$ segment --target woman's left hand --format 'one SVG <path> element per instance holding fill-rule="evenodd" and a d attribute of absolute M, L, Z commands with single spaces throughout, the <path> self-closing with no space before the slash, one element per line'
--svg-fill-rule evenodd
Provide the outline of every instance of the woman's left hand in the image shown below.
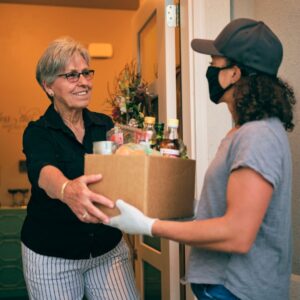
<path fill-rule="evenodd" d="M 105 206 L 110 208 L 114 207 L 114 203 L 109 199 L 99 194 L 93 192 L 88 188 L 88 184 L 100 181 L 103 177 L 100 175 L 84 175 L 68 182 L 64 189 L 63 198 L 63 202 L 68 205 L 73 212 L 82 222 L 91 223 L 97 223 L 101 222 L 106 223 L 110 220 L 101 210 L 94 205 L 94 203 L 98 203 Z"/>

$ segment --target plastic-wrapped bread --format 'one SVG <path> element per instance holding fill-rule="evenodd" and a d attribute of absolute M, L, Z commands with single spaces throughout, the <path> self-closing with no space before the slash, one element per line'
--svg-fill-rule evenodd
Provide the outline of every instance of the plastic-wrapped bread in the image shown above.
<path fill-rule="evenodd" d="M 132 143 L 122 144 L 116 151 L 115 154 L 120 155 L 146 155 L 146 153 L 144 149 L 145 148 L 143 145 Z"/>
<path fill-rule="evenodd" d="M 120 155 L 156 155 L 160 156 L 161 155 L 159 151 L 154 150 L 150 148 L 145 145 L 133 143 L 122 144 L 116 151 L 115 154 Z"/>

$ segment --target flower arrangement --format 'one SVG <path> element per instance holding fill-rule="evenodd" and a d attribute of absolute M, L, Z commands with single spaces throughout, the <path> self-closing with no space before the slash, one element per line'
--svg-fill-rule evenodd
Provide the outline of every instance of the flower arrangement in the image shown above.
<path fill-rule="evenodd" d="M 131 63 L 125 65 L 115 80 L 115 85 L 114 92 L 109 92 L 109 101 L 113 108 L 112 113 L 112 119 L 116 122 L 121 124 L 128 125 L 133 127 L 142 128 L 145 114 L 150 115 L 151 113 L 151 100 L 148 91 L 148 83 L 145 82 L 137 71 L 135 62 L 132 61 Z"/>

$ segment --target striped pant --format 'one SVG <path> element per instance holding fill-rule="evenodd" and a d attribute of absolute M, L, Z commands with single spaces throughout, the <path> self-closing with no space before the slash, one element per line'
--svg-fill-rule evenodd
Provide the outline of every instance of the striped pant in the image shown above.
<path fill-rule="evenodd" d="M 135 281 L 128 247 L 123 238 L 120 243 L 111 251 L 101 256 L 95 258 L 76 260 L 51 257 L 38 254 L 34 252 L 22 244 L 22 251 L 23 267 L 25 279 L 29 296 L 31 300 L 82 300 L 84 295 L 89 300 L 114 300 L 132 300 L 139 299 L 138 293 L 135 285 Z"/>

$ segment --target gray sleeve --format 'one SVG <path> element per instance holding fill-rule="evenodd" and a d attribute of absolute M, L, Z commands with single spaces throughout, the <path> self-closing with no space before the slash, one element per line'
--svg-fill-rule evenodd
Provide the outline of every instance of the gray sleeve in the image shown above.
<path fill-rule="evenodd" d="M 241 167 L 248 167 L 254 170 L 260 174 L 276 188 L 281 179 L 282 173 L 282 149 L 280 141 L 273 131 L 263 124 L 256 123 L 241 128 L 234 138 L 231 146 L 229 158 L 230 169 L 231 173 L 232 171 Z"/>

